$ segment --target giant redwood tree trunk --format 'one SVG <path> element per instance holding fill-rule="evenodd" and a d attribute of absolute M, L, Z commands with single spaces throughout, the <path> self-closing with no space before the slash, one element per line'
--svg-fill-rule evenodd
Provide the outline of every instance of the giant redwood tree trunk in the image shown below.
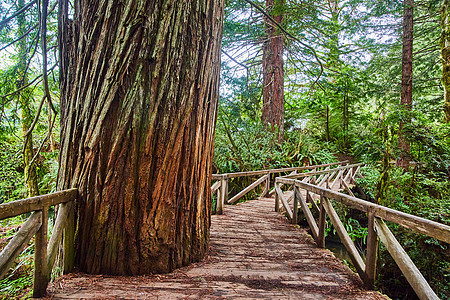
<path fill-rule="evenodd" d="M 413 59 L 413 10 L 414 0 L 404 0 L 403 27 L 403 36 L 402 59 L 402 71 L 401 94 L 401 105 L 405 111 L 411 111 L 412 105 L 412 89 Z M 402 120 L 399 125 L 399 147 L 402 152 L 397 162 L 398 165 L 406 169 L 409 167 L 409 157 L 410 147 L 408 142 L 405 137 L 403 130 L 405 123 L 406 122 Z"/>
<path fill-rule="evenodd" d="M 160 0 L 151 1 L 135 0 L 113 1 L 75 0 L 73 20 L 68 20 L 68 0 L 60 0 L 60 39 L 62 78 L 61 82 L 62 132 L 60 166 L 58 189 L 77 187 L 79 191 L 77 210 L 78 229 L 76 239 L 75 260 L 81 271 L 92 273 L 123 274 L 136 274 L 152 272 L 166 272 L 202 258 L 208 249 L 211 204 L 210 181 L 215 124 L 217 109 L 221 40 L 224 0 L 200 0 L 196 1 Z"/>
<path fill-rule="evenodd" d="M 275 25 L 267 18 L 265 19 L 267 37 L 263 46 L 263 96 L 262 123 L 273 128 L 276 126 L 279 130 L 278 137 L 280 141 L 284 139 L 284 76 L 283 61 L 284 37 Z M 266 0 L 266 6 L 273 19 L 279 24 L 284 20 L 284 15 L 274 10 L 275 0 L 270 0 Z M 278 2 L 283 0 L 276 0 Z"/>

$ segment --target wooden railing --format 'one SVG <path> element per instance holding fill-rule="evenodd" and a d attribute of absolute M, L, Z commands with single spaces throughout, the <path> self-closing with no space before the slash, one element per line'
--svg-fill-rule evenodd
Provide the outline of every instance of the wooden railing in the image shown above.
<path fill-rule="evenodd" d="M 326 214 L 328 216 L 343 244 L 346 248 L 355 267 L 360 277 L 368 288 L 373 288 L 376 274 L 376 265 L 379 240 L 383 243 L 420 299 L 439 299 L 385 223 L 384 221 L 389 221 L 404 227 L 444 242 L 450 243 L 450 226 L 445 225 L 369 202 L 355 197 L 345 181 L 355 176 L 359 165 L 336 168 L 333 172 L 338 172 L 340 180 L 335 177 L 333 181 L 326 179 L 326 187 L 321 186 L 318 175 L 331 174 L 328 178 L 332 178 L 331 171 L 310 173 L 311 177 L 307 177 L 303 174 L 276 178 L 275 184 L 277 195 L 282 201 L 283 207 L 288 211 L 288 215 L 296 224 L 299 204 L 310 227 L 313 236 L 319 247 L 325 247 Z M 361 257 L 329 199 L 342 203 L 350 208 L 367 213 L 368 221 L 367 252 L 365 261 Z M 286 200 L 284 193 L 281 189 L 282 184 L 293 187 L 293 211 L 289 212 L 290 208 Z M 331 190 L 335 182 L 339 182 L 341 188 L 349 191 L 350 195 Z M 318 212 L 318 224 L 310 209 L 309 205 Z"/>
<path fill-rule="evenodd" d="M 77 189 L 71 189 L 50 194 L 15 201 L 0 205 L 0 220 L 6 219 L 27 213 L 31 213 L 30 217 L 26 221 L 0 254 L 0 279 L 4 278 L 12 264 L 35 235 L 35 241 L 33 295 L 34 299 L 45 295 L 46 291 L 63 233 L 64 232 L 63 248 L 64 246 L 63 269 L 64 274 L 69 272 L 73 269 L 75 223 L 74 216 L 73 203 L 77 196 Z M 47 241 L 48 212 L 50 206 L 60 205 L 58 211 L 52 234 L 49 241 Z"/>
<path fill-rule="evenodd" d="M 326 167 L 325 170 L 311 170 L 313 171 L 297 174 L 292 174 L 285 176 L 281 176 L 282 178 L 289 179 L 295 179 L 293 178 L 301 179 L 302 182 L 310 183 L 320 187 L 325 187 L 333 190 L 338 182 L 338 188 L 342 188 L 344 189 L 353 196 L 354 196 L 348 183 L 355 183 L 355 177 L 358 176 L 362 164 L 355 164 L 347 165 L 344 161 L 343 163 L 334 168 Z M 278 192 L 275 195 L 275 211 L 280 211 L 280 209 L 284 209 L 288 217 L 293 223 L 297 223 L 297 216 L 293 210 L 299 209 L 295 202 L 292 210 L 289 204 L 294 199 L 294 194 L 292 190 L 292 186 L 290 186 L 291 191 L 286 195 L 280 191 L 283 184 L 277 184 L 274 189 Z M 307 200 L 317 211 L 318 209 L 315 201 L 319 199 L 317 195 L 307 193 Z M 281 197 L 278 195 L 284 195 Z"/>
<path fill-rule="evenodd" d="M 348 161 L 343 161 L 341 162 L 331 163 L 311 166 L 297 167 L 263 170 L 256 171 L 242 172 L 219 174 L 213 174 L 212 179 L 217 181 L 211 186 L 211 191 L 213 195 L 217 192 L 217 201 L 216 214 L 223 214 L 224 203 L 231 204 L 236 202 L 248 193 L 253 190 L 261 184 L 264 183 L 265 187 L 260 197 L 264 197 L 265 195 L 274 193 L 276 189 L 269 190 L 271 185 L 271 177 L 275 177 L 275 175 L 290 172 L 292 176 L 298 172 L 305 171 L 317 172 L 319 170 L 335 170 L 335 167 L 339 167 L 348 163 Z M 232 178 L 245 177 L 248 176 L 261 176 L 256 180 L 230 199 L 228 199 L 228 180 Z M 310 174 L 308 173 L 299 173 L 302 174 Z"/>

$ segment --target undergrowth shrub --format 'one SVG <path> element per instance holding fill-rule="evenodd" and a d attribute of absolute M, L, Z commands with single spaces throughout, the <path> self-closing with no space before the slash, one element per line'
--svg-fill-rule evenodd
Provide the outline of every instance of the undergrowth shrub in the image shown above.
<path fill-rule="evenodd" d="M 400 168 L 392 167 L 390 174 L 386 205 L 391 208 L 434 221 L 450 225 L 450 182 L 441 174 L 427 173 L 427 169 L 417 165 L 406 172 Z M 441 299 L 450 299 L 450 245 L 424 235 L 418 234 L 401 226 L 388 222 L 389 227 L 412 260 Z M 379 254 L 379 274 L 377 284 L 379 289 L 395 299 L 400 298 L 417 299 L 414 292 L 396 264 L 382 244 Z M 360 187 L 369 195 L 376 194 L 377 172 L 370 168 L 362 168 L 364 178 L 357 180 Z M 405 287 L 399 290 L 399 286 Z"/>

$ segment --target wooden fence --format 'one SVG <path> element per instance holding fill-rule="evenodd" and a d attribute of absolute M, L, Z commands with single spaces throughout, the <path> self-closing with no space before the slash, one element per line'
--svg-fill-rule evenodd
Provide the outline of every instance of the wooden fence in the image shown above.
<path fill-rule="evenodd" d="M 261 184 L 264 183 L 265 185 L 264 189 L 260 196 L 263 197 L 268 194 L 274 194 L 275 189 L 270 190 L 271 182 L 271 177 L 275 177 L 280 174 L 290 172 L 290 176 L 303 171 L 316 172 L 320 170 L 336 170 L 338 169 L 333 167 L 340 167 L 348 163 L 348 161 L 341 161 L 341 162 L 301 167 L 295 167 L 276 169 L 242 172 L 219 174 L 213 174 L 212 179 L 217 181 L 211 186 L 211 191 L 213 195 L 217 192 L 217 201 L 216 214 L 223 214 L 224 203 L 232 204 L 236 202 L 248 193 L 253 190 Z M 228 180 L 232 178 L 262 176 L 252 183 L 228 200 Z M 309 173 L 300 173 L 304 175 Z"/>
<path fill-rule="evenodd" d="M 77 196 L 77 188 L 63 191 L 45 195 L 15 201 L 0 205 L 0 220 L 2 220 L 27 213 L 31 213 L 31 215 L 5 247 L 0 254 L 0 280 L 4 277 L 12 264 L 35 235 L 35 240 L 33 297 L 38 298 L 45 295 L 62 237 L 64 232 L 63 244 L 64 250 L 63 265 L 63 272 L 68 273 L 73 269 L 75 223 L 74 216 L 73 203 Z M 50 206 L 59 205 L 57 217 L 54 225 L 52 234 L 49 241 L 47 241 L 48 221 L 48 213 Z"/>
<path fill-rule="evenodd" d="M 297 223 L 298 210 L 299 204 L 310 227 L 313 236 L 319 247 L 325 247 L 325 231 L 327 214 L 343 244 L 346 248 L 355 267 L 360 277 L 368 288 L 373 288 L 376 274 L 376 265 L 379 240 L 383 243 L 420 299 L 439 299 L 388 227 L 384 221 L 389 221 L 409 229 L 450 244 L 450 226 L 445 225 L 369 202 L 355 197 L 348 186 L 347 181 L 353 181 L 361 165 L 348 165 L 329 170 L 279 177 L 275 181 L 277 196 L 282 202 L 282 206 L 286 211 L 288 216 L 293 222 Z M 367 252 L 365 262 L 360 255 L 340 219 L 332 204 L 330 199 L 341 203 L 351 208 L 367 213 L 368 219 Z M 289 205 L 286 193 L 282 191 L 282 185 L 287 185 L 293 188 L 292 197 L 294 202 L 292 211 Z M 332 190 L 337 182 L 340 188 L 348 191 L 350 195 Z M 318 212 L 318 224 L 309 206 L 310 207 Z"/>

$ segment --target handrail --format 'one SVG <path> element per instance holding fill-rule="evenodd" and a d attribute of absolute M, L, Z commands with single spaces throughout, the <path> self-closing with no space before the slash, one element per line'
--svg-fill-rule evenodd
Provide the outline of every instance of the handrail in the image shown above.
<path fill-rule="evenodd" d="M 21 253 L 33 236 L 36 236 L 35 241 L 35 261 L 33 291 L 33 297 L 38 298 L 45 295 L 51 273 L 62 236 L 64 231 L 64 271 L 67 273 L 73 266 L 73 248 L 74 224 L 73 207 L 72 203 L 77 198 L 77 189 L 70 189 L 54 193 L 38 196 L 6 203 L 0 205 L 0 220 L 20 215 L 26 213 L 32 213 L 31 215 L 12 239 L 0 253 L 0 279 L 2 279 L 12 265 L 14 261 Z M 58 215 L 56 220 L 50 242 L 47 242 L 48 208 L 55 205 L 59 205 Z"/>
<path fill-rule="evenodd" d="M 362 164 L 358 163 L 358 164 L 345 165 L 343 166 L 339 165 L 335 168 L 326 167 L 325 170 L 320 170 L 314 169 L 314 171 L 297 174 L 291 174 L 283 176 L 279 176 L 280 179 L 288 179 L 292 177 L 300 179 L 302 178 L 302 182 L 311 183 L 316 186 L 320 187 L 325 185 L 328 188 L 332 189 L 338 181 L 350 194 L 353 194 L 350 188 L 345 181 L 349 179 L 354 182 Z M 281 190 L 275 194 L 275 208 L 277 212 L 282 208 L 284 208 L 290 217 L 293 213 L 289 207 L 288 203 L 292 200 L 294 195 L 292 194 L 286 199 L 277 195 L 281 194 Z M 319 210 L 314 201 L 318 199 L 318 195 L 308 195 L 306 200 L 310 202 L 317 211 Z M 280 204 L 280 199 L 281 201 L 281 207 Z"/>
<path fill-rule="evenodd" d="M 296 186 L 317 194 L 334 200 L 343 203 L 351 208 L 359 210 L 366 213 L 372 212 L 374 216 L 392 222 L 419 233 L 429 236 L 447 243 L 450 243 L 450 226 L 396 210 L 364 200 L 338 192 L 299 181 L 295 181 Z M 286 184 L 285 178 L 278 181 Z"/>
<path fill-rule="evenodd" d="M 311 170 L 316 171 L 320 168 L 326 168 L 332 171 L 339 169 L 337 168 L 329 168 L 335 166 L 342 167 L 340 166 L 347 163 L 350 161 L 342 161 L 340 162 L 300 167 L 295 167 L 263 170 L 231 173 L 219 174 L 213 174 L 212 179 L 217 181 L 211 186 L 211 192 L 213 195 L 217 192 L 217 203 L 216 214 L 222 214 L 224 205 L 226 203 L 231 204 L 236 202 L 245 195 L 256 188 L 262 183 L 265 182 L 265 186 L 263 191 L 259 197 L 263 197 L 267 194 L 270 194 L 274 191 L 269 191 L 270 187 L 270 175 L 273 174 L 295 171 L 294 172 L 305 170 Z M 257 176 L 260 175 L 264 175 L 252 183 L 230 199 L 228 201 L 228 179 L 249 176 Z M 312 172 L 307 172 L 305 174 L 309 174 Z M 278 208 L 276 208 L 277 212 Z"/>
<path fill-rule="evenodd" d="M 232 173 L 216 174 L 212 174 L 212 179 L 232 178 L 250 176 L 255 176 L 260 175 L 287 172 L 305 170 L 310 170 L 316 168 L 331 166 L 347 163 L 350 162 L 347 160 L 343 161 L 332 163 L 317 165 L 297 167 L 282 168 L 276 169 L 259 170 L 255 171 L 239 172 Z"/>
<path fill-rule="evenodd" d="M 294 210 L 292 211 L 285 201 L 283 203 L 290 219 L 296 221 L 298 210 L 298 201 L 310 227 L 313 235 L 319 247 L 325 247 L 325 214 L 328 215 L 342 242 L 346 248 L 359 275 L 368 288 L 373 288 L 376 272 L 376 261 L 379 237 L 420 299 L 439 299 L 386 225 L 383 220 L 389 221 L 404 227 L 444 242 L 450 243 L 450 226 L 399 211 L 376 204 L 326 188 L 285 176 L 276 178 L 275 183 L 278 197 L 284 200 L 283 192 L 278 186 L 283 185 L 294 185 Z M 359 210 L 368 214 L 367 256 L 364 262 L 350 238 L 337 213 L 334 209 L 329 199 L 342 203 L 351 208 Z M 309 195 L 311 193 L 320 197 L 319 225 L 317 224 L 306 202 L 311 199 L 315 204 L 315 199 Z M 343 175 L 341 172 L 341 186 L 348 190 L 348 186 L 344 180 L 347 176 L 342 179 Z M 299 189 L 306 190 L 306 201 L 303 196 Z"/>
<path fill-rule="evenodd" d="M 0 205 L 0 220 L 39 210 L 42 210 L 43 207 L 48 206 L 46 207 L 52 206 L 70 201 L 72 201 L 74 196 L 77 192 L 77 189 L 70 189 L 48 194 L 42 195 L 1 204 Z"/>
<path fill-rule="evenodd" d="M 318 171 L 302 173 L 289 175 L 283 176 L 279 176 L 282 178 L 290 178 L 288 179 L 299 178 L 310 177 L 310 176 L 326 174 L 348 169 L 361 166 L 364 164 L 360 163 L 356 163 L 358 164 L 353 164 L 339 167 L 330 169 L 328 170 Z"/>

